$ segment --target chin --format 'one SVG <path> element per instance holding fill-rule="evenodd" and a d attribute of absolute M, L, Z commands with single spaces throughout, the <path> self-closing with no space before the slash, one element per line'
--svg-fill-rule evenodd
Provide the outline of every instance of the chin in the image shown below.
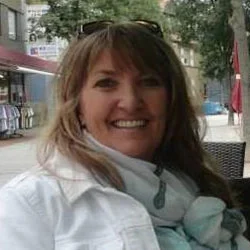
<path fill-rule="evenodd" d="M 126 141 L 128 142 L 122 141 L 117 141 L 119 142 L 109 144 L 109 146 L 115 150 L 120 152 L 125 155 L 131 157 L 136 158 L 147 161 L 149 161 L 153 158 L 150 156 L 152 156 L 154 151 L 152 148 L 151 143 L 150 146 L 147 146 L 147 144 L 145 141 L 141 142 L 138 142 L 138 139 L 136 144 L 135 141 Z"/>
<path fill-rule="evenodd" d="M 150 159 L 152 158 L 148 156 L 152 154 L 147 153 L 149 152 L 147 151 L 148 152 L 143 151 L 142 153 L 142 151 L 138 151 L 138 147 L 134 150 L 117 150 L 119 151 L 125 155 L 127 155 L 127 156 L 143 160 L 148 161 L 152 160 Z"/>

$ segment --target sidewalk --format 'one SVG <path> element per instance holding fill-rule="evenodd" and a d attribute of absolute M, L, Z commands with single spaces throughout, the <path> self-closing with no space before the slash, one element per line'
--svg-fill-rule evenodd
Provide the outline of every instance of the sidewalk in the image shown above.
<path fill-rule="evenodd" d="M 28 141 L 32 139 L 35 139 L 39 133 L 41 129 L 41 127 L 35 127 L 31 129 L 25 129 L 19 130 L 17 134 L 21 134 L 21 136 L 19 136 L 17 135 L 10 138 L 2 139 L 0 139 L 0 148 L 3 147 L 9 146 L 18 143 L 23 143 Z"/>
<path fill-rule="evenodd" d="M 214 115 L 206 116 L 206 119 L 208 124 L 207 133 L 204 139 L 204 140 L 209 141 L 241 141 L 240 132 L 240 127 L 239 123 L 238 116 L 235 115 L 235 125 L 233 126 L 228 126 L 228 116 L 227 114 L 223 115 Z"/>

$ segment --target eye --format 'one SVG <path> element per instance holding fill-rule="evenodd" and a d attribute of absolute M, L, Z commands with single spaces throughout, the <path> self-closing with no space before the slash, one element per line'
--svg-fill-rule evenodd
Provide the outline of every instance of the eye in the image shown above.
<path fill-rule="evenodd" d="M 103 78 L 105 79 L 101 79 L 96 82 L 94 86 L 94 87 L 107 89 L 115 87 L 118 84 L 117 81 L 111 78 Z"/>

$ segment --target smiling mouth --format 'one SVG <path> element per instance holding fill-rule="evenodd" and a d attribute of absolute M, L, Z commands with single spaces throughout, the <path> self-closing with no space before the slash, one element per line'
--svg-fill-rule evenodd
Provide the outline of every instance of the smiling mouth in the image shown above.
<path fill-rule="evenodd" d="M 141 128 L 146 126 L 148 122 L 147 120 L 119 120 L 115 121 L 111 124 L 117 128 L 130 128 L 128 129 L 137 128 Z"/>

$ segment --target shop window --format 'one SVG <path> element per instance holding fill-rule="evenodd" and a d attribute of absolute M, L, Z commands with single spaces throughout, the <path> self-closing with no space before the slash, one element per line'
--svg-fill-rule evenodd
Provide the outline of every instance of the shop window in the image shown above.
<path fill-rule="evenodd" d="M 21 73 L 11 72 L 10 73 L 10 82 L 11 86 L 10 91 L 10 103 L 17 105 L 21 105 L 25 102 L 24 85 L 23 76 Z"/>
<path fill-rule="evenodd" d="M 9 34 L 9 38 L 13 40 L 16 40 L 17 38 L 17 13 L 14 11 L 10 9 L 8 11 L 8 18 Z"/>
<path fill-rule="evenodd" d="M 10 98 L 8 98 L 9 92 L 8 94 L 9 88 L 7 72 L 1 71 L 0 72 L 0 104 L 3 104 L 8 103 L 8 99 Z"/>

